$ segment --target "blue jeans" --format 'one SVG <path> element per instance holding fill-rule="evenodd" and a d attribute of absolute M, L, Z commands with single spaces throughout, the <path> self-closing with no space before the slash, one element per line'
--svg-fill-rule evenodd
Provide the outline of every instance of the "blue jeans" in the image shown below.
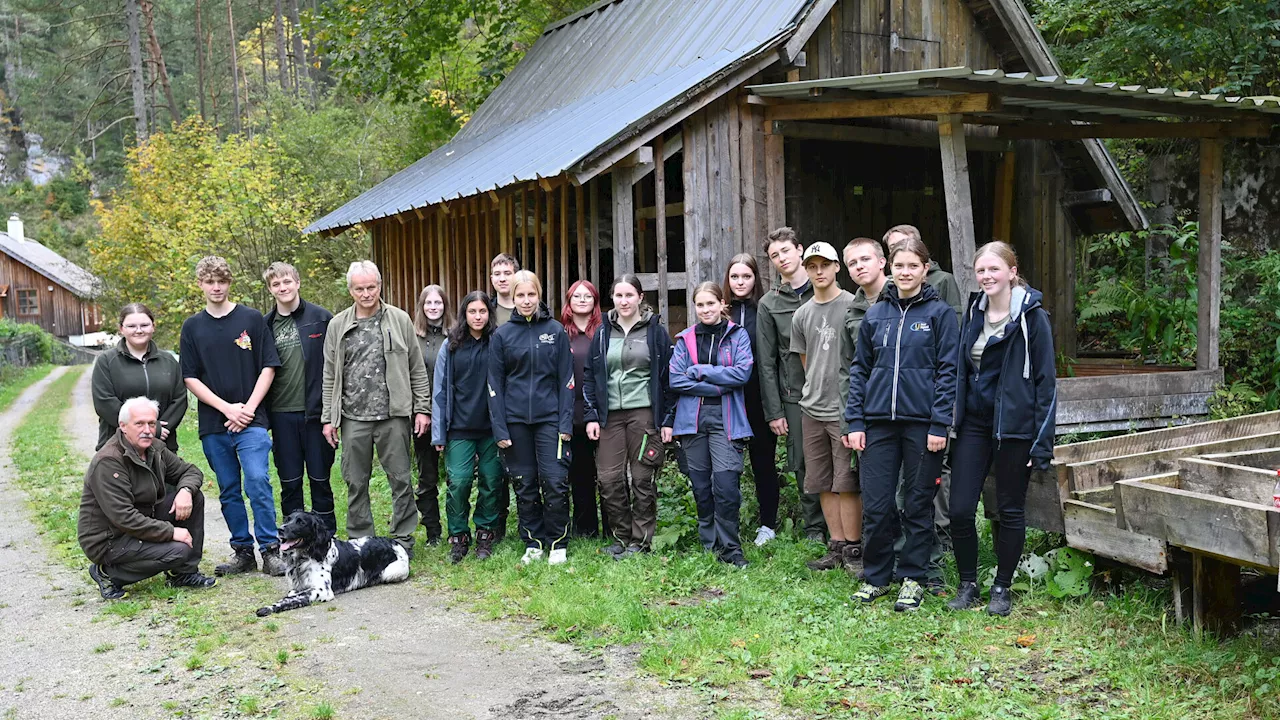
<path fill-rule="evenodd" d="M 250 427 L 238 433 L 225 432 L 209 434 L 201 438 L 204 454 L 219 484 L 221 509 L 231 535 L 230 545 L 234 548 L 253 548 L 255 535 L 260 550 L 278 544 L 275 506 L 268 471 L 268 457 L 272 444 L 266 429 L 259 427 Z M 247 514 L 242 491 L 241 473 L 243 469 L 243 494 L 248 496 L 254 519 L 254 533 L 250 534 Z"/>

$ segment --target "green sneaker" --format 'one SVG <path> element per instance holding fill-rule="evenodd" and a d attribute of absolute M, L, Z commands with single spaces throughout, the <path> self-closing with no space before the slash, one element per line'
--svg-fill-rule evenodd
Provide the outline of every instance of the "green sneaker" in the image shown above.
<path fill-rule="evenodd" d="M 909 579 L 905 579 L 902 583 L 899 594 L 894 606 L 894 611 L 915 611 L 919 609 L 924 595 L 924 591 L 920 584 L 913 580 Z"/>
<path fill-rule="evenodd" d="M 866 583 L 861 585 L 858 591 L 853 594 L 852 599 L 865 604 L 873 603 L 875 600 L 888 594 L 891 589 L 887 586 L 876 586 Z"/>

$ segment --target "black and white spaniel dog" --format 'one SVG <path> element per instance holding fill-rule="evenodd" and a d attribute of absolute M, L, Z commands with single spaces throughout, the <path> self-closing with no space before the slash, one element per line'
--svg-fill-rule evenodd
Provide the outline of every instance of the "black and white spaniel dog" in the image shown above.
<path fill-rule="evenodd" d="M 262 616 L 305 607 L 313 603 L 331 601 L 335 595 L 378 584 L 402 582 L 409 577 L 409 556 L 405 549 L 390 539 L 378 537 L 359 538 L 349 541 L 337 540 L 325 525 L 320 515 L 308 512 L 294 512 L 279 530 L 281 554 L 286 566 L 286 576 L 291 589 L 279 602 L 257 609 L 256 614 Z"/>

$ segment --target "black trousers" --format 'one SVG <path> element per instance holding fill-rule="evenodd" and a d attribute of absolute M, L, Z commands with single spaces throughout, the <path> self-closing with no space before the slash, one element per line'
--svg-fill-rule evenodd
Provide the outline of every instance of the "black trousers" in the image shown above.
<path fill-rule="evenodd" d="M 304 491 L 304 473 L 309 482 L 312 501 L 312 511 L 322 516 L 327 528 L 336 532 L 336 522 L 334 498 L 330 480 L 332 467 L 335 461 L 335 449 L 323 438 L 322 423 L 318 420 L 307 421 L 303 412 L 274 412 L 269 415 L 273 442 L 272 453 L 281 486 L 281 509 L 283 517 L 287 518 L 294 512 L 306 510 Z"/>
<path fill-rule="evenodd" d="M 776 462 L 777 437 L 772 431 L 762 412 L 753 412 L 748 407 L 748 418 L 754 434 L 748 445 L 753 478 L 759 507 L 759 524 L 776 530 L 778 526 L 778 511 L 780 495 L 779 475 Z"/>
<path fill-rule="evenodd" d="M 527 547 L 548 550 L 567 548 L 569 535 L 568 470 L 571 452 L 570 441 L 561 441 L 555 423 L 524 424 L 508 423 L 508 429 L 512 445 L 501 452 L 504 466 L 515 487 L 520 537 Z"/>
<path fill-rule="evenodd" d="M 420 523 L 425 528 L 428 539 L 441 538 L 442 530 L 439 497 L 439 464 L 440 454 L 431 443 L 430 431 L 420 437 L 415 436 L 413 441 L 418 477 L 415 493 L 415 503 L 420 516 Z"/>
<path fill-rule="evenodd" d="M 597 442 L 588 439 L 584 426 L 575 428 L 570 445 L 571 462 L 568 471 L 572 497 L 573 536 L 582 537 L 596 537 L 600 535 L 602 525 L 600 516 L 603 508 L 597 501 L 598 486 L 595 459 Z M 607 522 L 603 526 L 607 528 Z"/>
<path fill-rule="evenodd" d="M 188 530 L 192 538 L 192 544 L 189 548 L 185 543 L 175 541 L 155 542 L 144 541 L 130 536 L 123 536 L 112 543 L 99 568 L 119 585 L 135 583 L 167 571 L 183 574 L 196 572 L 202 556 L 204 537 L 204 496 L 199 491 L 192 493 L 192 511 L 186 520 L 178 521 L 170 511 L 177 490 L 170 492 L 154 506 L 153 517 Z"/>
<path fill-rule="evenodd" d="M 961 581 L 977 582 L 978 544 L 975 515 L 987 474 L 994 469 L 999 530 L 995 548 L 998 562 L 995 584 L 1008 588 L 1024 549 L 1026 531 L 1025 514 L 1025 500 L 1032 468 L 1028 467 L 1032 440 L 1002 439 L 997 445 L 990 426 L 966 422 L 959 429 L 952 453 L 952 482 L 950 502 L 951 531 L 954 550 Z"/>
<path fill-rule="evenodd" d="M 880 421 L 867 424 L 865 449 L 860 457 L 864 521 L 863 534 L 863 557 L 866 583 L 877 586 L 889 586 L 894 574 L 894 544 L 900 532 L 906 536 L 897 564 L 900 578 L 923 582 L 926 578 L 933 533 L 933 499 L 940 481 L 943 453 L 927 451 L 928 422 Z M 905 486 L 903 511 L 899 514 L 895 505 L 895 497 L 900 476 Z"/>

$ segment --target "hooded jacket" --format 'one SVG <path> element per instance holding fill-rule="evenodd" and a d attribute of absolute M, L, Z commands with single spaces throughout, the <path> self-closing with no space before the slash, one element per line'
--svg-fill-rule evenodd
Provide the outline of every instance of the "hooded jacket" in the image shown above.
<path fill-rule="evenodd" d="M 886 285 L 878 302 L 871 307 L 861 325 L 851 371 L 850 390 L 845 416 L 850 432 L 864 432 L 868 421 L 913 421 L 929 423 L 931 435 L 946 437 L 953 423 L 957 376 L 958 329 L 955 314 L 931 285 L 924 284 L 920 292 L 912 298 L 900 299 L 895 285 Z"/>
<path fill-rule="evenodd" d="M 972 293 L 964 319 L 959 342 L 960 371 L 956 401 L 956 427 L 964 421 L 990 423 L 995 440 L 1007 439 L 1033 440 L 1031 456 L 1038 468 L 1046 469 L 1053 457 L 1056 407 L 1056 371 L 1052 332 L 1047 311 L 1042 306 L 1042 294 L 1033 288 L 1013 287 L 1009 314 L 1003 338 L 991 338 L 984 350 L 979 365 L 975 366 L 968 352 L 983 330 L 988 297 L 982 292 Z"/>
<path fill-rule="evenodd" d="M 160 350 L 154 341 L 149 342 L 148 348 L 141 361 L 127 350 L 127 341 L 122 338 L 116 346 L 98 357 L 93 365 L 91 390 L 95 412 L 99 418 L 99 433 L 96 449 L 101 450 L 117 432 L 119 411 L 124 401 L 133 397 L 144 396 L 156 401 L 160 407 L 159 420 L 165 422 L 170 434 L 164 443 L 173 453 L 178 451 L 178 428 L 188 409 L 187 393 L 179 363 L 171 353 Z"/>
<path fill-rule="evenodd" d="M 726 433 L 730 440 L 749 438 L 753 433 L 747 417 L 743 387 L 750 378 L 754 364 L 749 338 L 745 329 L 730 320 L 726 322 L 725 334 L 716 346 L 717 364 L 698 364 L 697 323 L 677 335 L 670 362 L 670 386 L 678 394 L 673 429 L 675 436 L 697 434 L 699 414 L 704 397 L 720 397 Z"/>
<path fill-rule="evenodd" d="M 113 545 L 123 538 L 135 538 L 148 542 L 166 542 L 173 539 L 174 524 L 155 518 L 156 507 L 173 486 L 175 490 L 185 488 L 194 495 L 199 493 L 203 477 L 199 469 L 181 459 L 161 444 L 153 444 L 144 460 L 118 429 L 116 434 L 95 454 L 85 475 L 78 517 L 78 541 L 86 555 L 93 563 L 104 564 Z"/>
<path fill-rule="evenodd" d="M 650 365 L 649 390 L 655 428 L 672 427 L 674 422 L 676 397 L 670 386 L 669 366 L 672 350 L 672 341 L 666 329 L 651 311 L 645 309 L 632 332 L 643 329 L 646 333 Z M 612 332 L 622 330 L 617 325 L 617 310 L 610 312 L 597 329 L 591 343 L 584 374 L 584 422 L 598 422 L 603 428 L 607 423 L 609 389 L 607 359 Z"/>
<path fill-rule="evenodd" d="M 447 443 L 449 430 L 452 423 L 455 392 L 453 377 L 455 370 L 452 352 L 447 341 L 440 345 L 436 356 L 429 365 L 434 366 L 433 382 L 432 423 L 430 429 L 431 445 L 442 446 Z M 484 356 L 489 357 L 489 337 L 478 341 L 483 347 Z M 487 364 L 482 368 L 463 368 L 462 372 L 484 372 L 487 377 L 488 368 Z"/>
<path fill-rule="evenodd" d="M 324 308 L 299 298 L 299 306 L 288 316 L 295 321 L 304 361 L 304 384 L 305 420 L 321 420 L 323 408 L 324 345 L 329 322 L 333 319 L 333 314 Z M 274 307 L 264 317 L 269 332 L 273 327 L 278 314 L 278 310 Z"/>
<path fill-rule="evenodd" d="M 441 347 L 447 345 L 448 339 L 447 329 L 443 325 L 435 326 L 428 323 L 425 336 L 417 336 L 418 341 L 421 348 L 428 375 L 434 379 L 435 373 L 435 364 L 440 354 Z"/>
<path fill-rule="evenodd" d="M 569 338 L 562 325 L 552 318 L 545 304 L 541 304 L 529 319 L 515 312 L 508 322 L 498 327 L 490 338 L 488 380 L 490 417 L 496 441 L 510 440 L 508 423 L 536 424 L 541 423 L 555 423 L 560 434 L 568 435 L 573 433 L 574 383 L 573 363 Z"/>
<path fill-rule="evenodd" d="M 791 324 L 795 311 L 813 296 L 812 283 L 807 283 L 801 293 L 784 281 L 780 286 L 770 290 L 759 302 L 757 320 L 757 346 L 752 350 L 758 350 L 759 380 L 765 417 L 770 422 L 785 417 L 783 403 L 799 403 L 805 379 L 805 371 L 798 354 L 790 351 Z"/>
<path fill-rule="evenodd" d="M 956 313 L 958 318 L 964 311 L 964 298 L 957 282 L 953 274 L 941 269 L 936 261 L 930 260 L 925 282 L 936 290 L 940 299 L 947 303 Z"/>

